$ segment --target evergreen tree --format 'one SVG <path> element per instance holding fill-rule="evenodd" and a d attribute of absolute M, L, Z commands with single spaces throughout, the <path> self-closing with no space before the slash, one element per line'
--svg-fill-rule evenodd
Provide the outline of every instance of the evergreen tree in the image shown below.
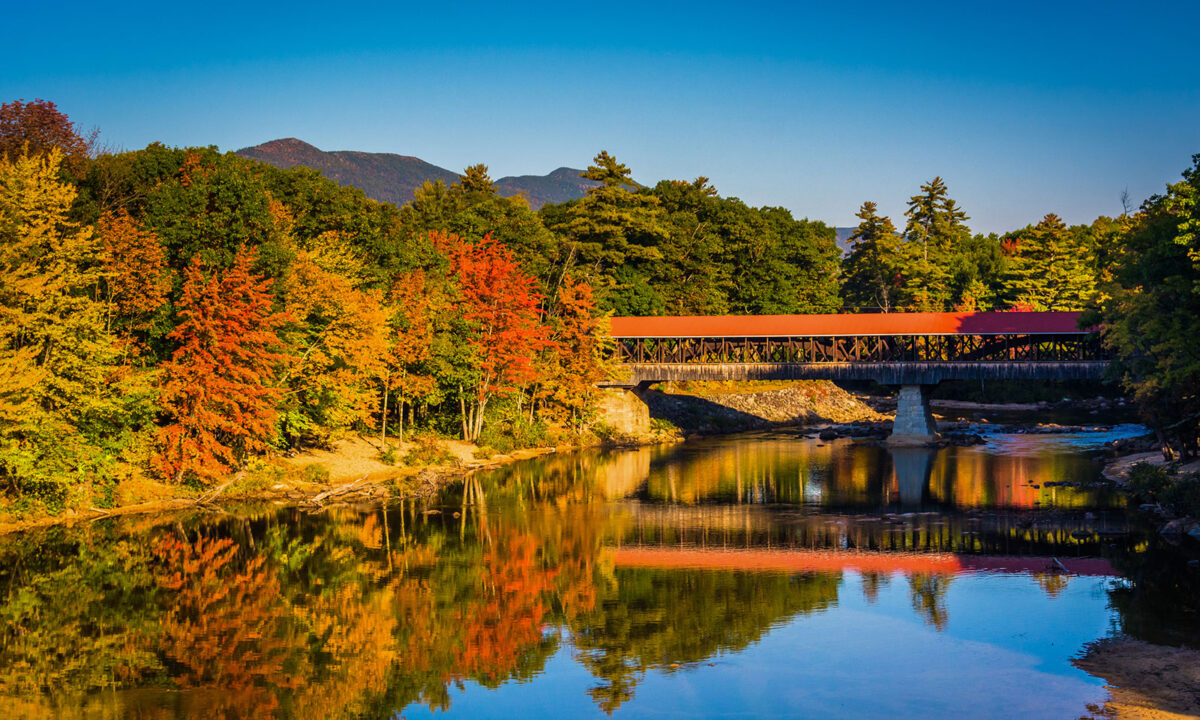
<path fill-rule="evenodd" d="M 580 278 L 596 288 L 602 308 L 613 308 L 611 299 L 640 278 L 649 277 L 645 269 L 662 261 L 661 245 L 670 232 L 659 199 L 651 194 L 635 192 L 629 169 L 603 150 L 581 176 L 601 183 L 588 191 L 584 198 L 564 206 L 560 212 L 542 213 L 548 227 L 562 237 L 565 247 L 564 270 L 578 264 Z M 630 266 L 621 277 L 615 272 L 623 266 Z"/>
<path fill-rule="evenodd" d="M 895 308 L 899 286 L 898 263 L 900 256 L 900 239 L 892 222 L 888 217 L 878 215 L 876 202 L 866 201 L 856 215 L 861 221 L 850 238 L 852 244 L 851 251 L 844 261 L 844 276 L 843 295 L 850 310 L 856 312 L 867 312 L 878 310 L 888 312 Z"/>
<path fill-rule="evenodd" d="M 1076 310 L 1084 308 L 1094 291 L 1096 280 L 1085 228 L 1077 231 L 1067 227 L 1057 215 L 1052 213 L 1046 215 L 1038 224 L 1009 235 L 1007 245 L 1010 255 L 1007 269 L 1002 279 L 1004 295 L 1011 305 L 1034 310 Z"/>
<path fill-rule="evenodd" d="M 964 223 L 969 218 L 948 195 L 948 188 L 939 176 L 921 186 L 921 194 L 910 197 L 906 214 L 907 221 L 904 234 L 907 243 L 903 252 L 905 289 L 911 309 L 926 311 L 939 311 L 947 309 L 952 304 L 951 269 L 953 258 L 962 243 L 970 234 Z"/>

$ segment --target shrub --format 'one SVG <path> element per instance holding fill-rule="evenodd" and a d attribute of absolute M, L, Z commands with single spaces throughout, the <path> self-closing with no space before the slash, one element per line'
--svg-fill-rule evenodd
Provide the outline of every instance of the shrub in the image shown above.
<path fill-rule="evenodd" d="M 396 446 L 389 443 L 383 449 L 378 452 L 377 457 L 379 461 L 389 465 L 395 465 L 398 459 Z"/>
<path fill-rule="evenodd" d="M 413 447 L 404 455 L 404 464 L 409 465 L 437 465 L 449 463 L 455 459 L 455 455 L 442 445 L 436 437 L 427 435 L 413 437 Z"/>
<path fill-rule="evenodd" d="M 302 471 L 302 476 L 305 482 L 312 483 L 323 484 L 328 482 L 330 477 L 330 472 L 328 467 L 320 463 L 312 463 L 304 467 Z"/>
<path fill-rule="evenodd" d="M 1176 479 L 1160 493 L 1160 502 L 1178 515 L 1200 519 L 1200 475 L 1190 474 Z"/>
<path fill-rule="evenodd" d="M 1127 482 L 1127 487 L 1130 493 L 1140 498 L 1157 500 L 1163 491 L 1171 484 L 1168 475 L 1162 467 L 1143 462 L 1135 465 L 1130 469 Z"/>
<path fill-rule="evenodd" d="M 501 453 L 508 453 L 516 449 L 545 445 L 547 441 L 547 426 L 541 421 L 530 422 L 526 417 L 518 415 L 510 418 L 498 419 L 486 425 L 480 435 L 478 442 L 481 446 L 488 446 Z"/>

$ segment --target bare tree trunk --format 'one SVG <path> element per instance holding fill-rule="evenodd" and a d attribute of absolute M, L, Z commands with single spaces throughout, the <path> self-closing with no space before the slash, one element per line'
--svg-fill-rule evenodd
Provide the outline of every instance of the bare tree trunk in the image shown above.
<path fill-rule="evenodd" d="M 381 451 L 386 451 L 386 431 L 387 417 L 388 399 L 390 387 L 390 374 L 385 380 L 383 403 L 381 417 L 381 432 L 380 439 Z"/>
<path fill-rule="evenodd" d="M 462 385 L 459 385 L 459 397 L 463 436 L 464 441 L 470 441 L 469 432 L 469 427 L 468 412 L 465 399 L 463 393 Z"/>
<path fill-rule="evenodd" d="M 398 401 L 398 407 L 399 411 L 398 416 L 398 442 L 403 443 L 404 441 L 404 412 L 405 404 L 403 398 L 399 398 Z"/>

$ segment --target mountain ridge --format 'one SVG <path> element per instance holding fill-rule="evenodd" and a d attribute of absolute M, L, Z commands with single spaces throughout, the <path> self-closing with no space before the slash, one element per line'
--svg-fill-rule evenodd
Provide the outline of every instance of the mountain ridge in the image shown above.
<path fill-rule="evenodd" d="M 337 183 L 357 187 L 374 200 L 401 205 L 411 201 L 416 190 L 427 181 L 457 182 L 461 175 L 414 156 L 346 150 L 326 152 L 298 138 L 281 138 L 237 150 L 236 155 L 286 169 L 302 165 L 318 171 Z M 523 195 L 535 211 L 547 203 L 559 203 L 583 197 L 587 189 L 599 184 L 580 177 L 581 170 L 561 166 L 547 175 L 506 176 L 495 180 L 497 192 L 504 197 Z"/>

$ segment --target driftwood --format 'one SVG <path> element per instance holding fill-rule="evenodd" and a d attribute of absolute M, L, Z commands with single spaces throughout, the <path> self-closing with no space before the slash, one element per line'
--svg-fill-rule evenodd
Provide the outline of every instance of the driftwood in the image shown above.
<path fill-rule="evenodd" d="M 345 494 L 351 490 L 361 482 L 366 479 L 367 475 L 364 475 L 359 478 L 351 482 L 320 493 L 312 497 L 309 502 L 313 504 L 321 504 L 321 502 L 329 498 Z"/>
<path fill-rule="evenodd" d="M 196 504 L 206 504 L 210 503 L 222 493 L 231 485 L 244 477 L 246 471 L 240 471 L 231 478 L 213 490 L 200 496 L 195 500 Z"/>

